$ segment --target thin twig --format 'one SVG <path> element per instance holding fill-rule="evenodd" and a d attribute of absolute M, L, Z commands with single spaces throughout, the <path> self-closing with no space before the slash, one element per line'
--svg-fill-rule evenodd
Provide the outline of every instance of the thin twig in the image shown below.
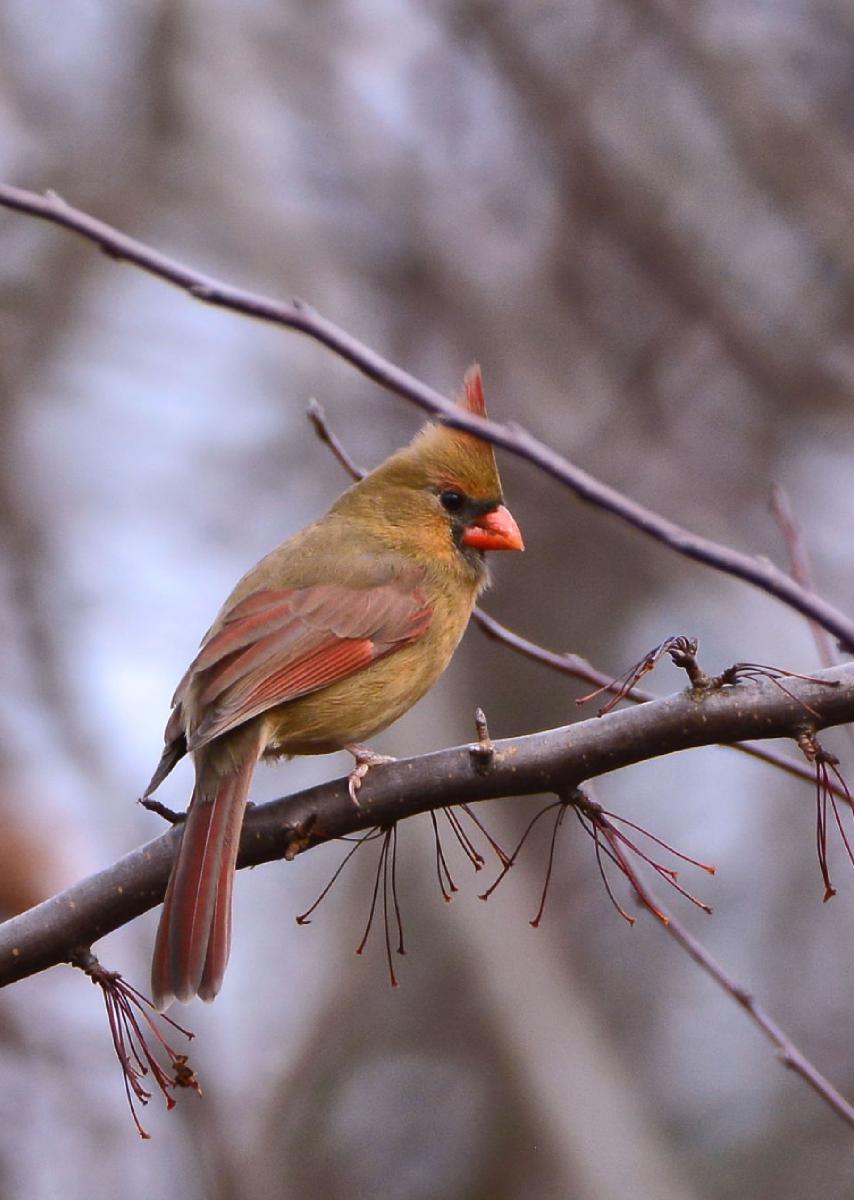
<path fill-rule="evenodd" d="M 346 472 L 355 481 L 362 479 L 367 473 L 365 469 L 358 466 L 346 450 L 338 437 L 333 431 L 319 402 L 313 396 L 308 403 L 307 414 L 319 439 L 330 448 L 334 456 Z"/>
<path fill-rule="evenodd" d="M 596 668 L 581 656 L 571 653 L 558 653 L 533 642 L 503 625 L 477 606 L 472 619 L 490 638 L 501 642 L 526 657 L 583 682 L 590 683 L 615 694 L 622 692 L 622 699 L 641 704 L 657 699 L 656 694 L 636 686 L 626 691 L 619 680 L 615 680 Z M 776 767 L 798 779 L 813 785 L 815 781 L 814 773 L 805 763 L 791 758 L 779 751 L 748 741 L 723 744 L 723 748 L 736 750 Z M 830 781 L 829 787 L 835 796 L 851 807 L 852 799 L 844 789 Z"/>
<path fill-rule="evenodd" d="M 160 1026 L 164 1025 L 179 1032 L 190 1041 L 195 1035 L 167 1015 L 157 1012 L 151 1000 L 130 984 L 117 972 L 105 970 L 88 947 L 79 947 L 72 956 L 72 963 L 83 971 L 102 991 L 113 1047 L 121 1068 L 125 1093 L 132 1119 L 140 1136 L 147 1140 L 151 1137 L 141 1124 L 136 1105 L 146 1106 L 153 1095 L 145 1084 L 152 1083 L 160 1090 L 168 1111 L 176 1105 L 175 1089 L 191 1089 L 201 1096 L 201 1088 L 186 1054 L 177 1052 L 167 1040 Z"/>
<path fill-rule="evenodd" d="M 455 428 L 466 430 L 527 460 L 575 492 L 578 497 L 618 517 L 678 553 L 756 586 L 827 629 L 850 651 L 855 643 L 852 621 L 832 605 L 804 587 L 773 564 L 698 536 L 635 502 L 613 488 L 597 480 L 516 424 L 495 422 L 471 414 L 413 376 L 399 368 L 298 299 L 280 301 L 244 290 L 199 273 L 71 206 L 54 193 L 43 195 L 0 183 L 0 205 L 57 224 L 93 242 L 114 259 L 126 261 L 182 289 L 202 302 L 295 330 L 326 346 L 370 379 Z"/>
<path fill-rule="evenodd" d="M 804 1079 L 831 1108 L 849 1124 L 853 1125 L 853 1110 L 851 1105 L 798 1049 L 777 1024 L 760 1006 L 750 992 L 735 980 L 705 948 L 661 903 L 644 884 L 639 881 L 645 905 L 662 913 L 667 917 L 667 923 L 657 922 L 723 990 L 735 999 L 777 1050 L 782 1063 Z"/>

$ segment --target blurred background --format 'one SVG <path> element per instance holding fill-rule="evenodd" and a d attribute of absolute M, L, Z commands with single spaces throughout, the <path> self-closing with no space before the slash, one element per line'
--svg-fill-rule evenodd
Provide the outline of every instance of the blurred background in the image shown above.
<path fill-rule="evenodd" d="M 842 607 L 850 598 L 850 6 L 839 0 L 658 0 L 281 2 L 6 0 L 0 8 L 0 177 L 25 188 L 47 189 L 199 269 L 272 296 L 298 295 L 407 370 L 450 393 L 473 358 L 482 362 L 492 416 L 518 421 L 589 471 L 697 532 L 786 565 L 786 545 L 768 507 L 774 481 L 785 487 L 812 555 L 817 590 Z M 168 1117 L 155 1100 L 142 1116 L 155 1141 L 141 1143 L 129 1119 L 99 997 L 80 974 L 61 967 L 0 994 L 0 1198 L 288 1198 L 682 1200 L 849 1195 L 848 1131 L 649 917 L 628 928 L 607 902 L 587 840 L 572 820 L 562 827 L 545 919 L 532 931 L 549 839 L 543 828 L 487 905 L 477 900 L 496 864 L 476 876 L 446 838 L 459 895 L 447 906 L 436 884 L 429 820 L 421 816 L 400 828 L 398 871 L 409 951 L 390 990 L 378 928 L 358 958 L 377 850 L 366 846 L 307 928 L 296 925 L 347 849 L 336 844 L 238 878 L 233 962 L 217 1004 L 182 1010 L 205 1097 L 186 1094 Z M 206 307 L 32 218 L 0 211 L 0 828 L 0 907 L 9 916 L 160 833 L 161 822 L 134 804 L 158 756 L 171 692 L 231 584 L 265 551 L 324 510 L 347 481 L 303 416 L 314 395 L 357 460 L 372 467 L 416 431 L 420 415 L 306 339 Z M 718 867 L 716 879 L 682 877 L 716 912 L 671 905 L 838 1087 L 850 1091 L 851 889 L 840 843 L 830 852 L 838 897 L 822 905 L 811 788 L 731 751 L 712 749 L 647 765 L 598 783 L 599 800 Z M 505 491 L 526 537 L 527 554 L 498 563 L 486 609 L 532 640 L 581 653 L 616 676 L 669 633 L 697 635 L 707 670 L 744 658 L 810 672 L 820 661 L 807 623 L 765 595 L 681 559 L 581 503 L 530 466 L 503 456 Z M 477 704 L 497 737 L 575 721 L 583 686 L 524 661 L 472 628 L 441 686 L 375 745 L 405 755 L 471 740 Z M 155 912 L 95 947 L 105 964 L 146 988 Z M 258 770 L 256 802 L 345 772 L 349 760 L 338 755 Z M 539 800 L 482 805 L 482 819 L 509 849 Z M 191 772 L 179 769 L 161 791 L 164 802 L 184 807 Z M 684 682 L 664 664 L 651 683 L 664 695 Z M 826 737 L 852 778 L 843 734 Z"/>

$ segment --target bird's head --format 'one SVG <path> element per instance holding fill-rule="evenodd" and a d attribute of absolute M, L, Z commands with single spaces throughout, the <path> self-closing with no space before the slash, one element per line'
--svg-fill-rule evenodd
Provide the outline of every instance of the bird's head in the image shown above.
<path fill-rule="evenodd" d="M 384 540 L 415 556 L 456 560 L 477 576 L 484 577 L 483 552 L 490 550 L 523 550 L 523 541 L 517 524 L 503 502 L 503 494 L 492 445 L 468 433 L 432 422 L 423 428 L 408 446 L 395 453 L 346 494 L 340 502 L 350 507 L 355 501 L 366 515 L 373 515 L 376 530 L 383 531 Z M 485 405 L 480 368 L 475 364 L 466 374 L 463 390 L 456 400 L 464 410 L 485 416 Z"/>

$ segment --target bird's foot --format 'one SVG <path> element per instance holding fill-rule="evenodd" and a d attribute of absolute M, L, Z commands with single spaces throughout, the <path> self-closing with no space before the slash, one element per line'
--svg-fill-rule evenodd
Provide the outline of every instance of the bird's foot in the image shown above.
<path fill-rule="evenodd" d="M 344 748 L 354 757 L 355 765 L 348 778 L 348 792 L 355 805 L 359 808 L 359 802 L 357 794 L 368 771 L 374 766 L 392 763 L 397 760 L 392 756 L 379 754 L 367 747 L 359 745 L 349 745 Z"/>

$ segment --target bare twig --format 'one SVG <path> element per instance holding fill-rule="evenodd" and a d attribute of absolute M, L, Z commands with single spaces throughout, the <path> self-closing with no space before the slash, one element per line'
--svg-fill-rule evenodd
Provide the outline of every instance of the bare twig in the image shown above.
<path fill-rule="evenodd" d="M 621 698 L 638 703 L 644 703 L 657 698 L 655 694 L 635 686 L 627 690 L 623 689 L 621 682 L 601 671 L 582 656 L 571 652 L 557 652 L 548 649 L 503 625 L 480 608 L 475 608 L 473 619 L 487 636 L 508 646 L 530 660 L 540 663 L 580 681 L 614 694 L 623 693 Z"/>
<path fill-rule="evenodd" d="M 307 408 L 307 415 L 319 439 L 329 447 L 336 459 L 350 477 L 355 481 L 359 481 L 367 474 L 366 470 L 358 465 L 347 452 L 342 443 L 330 426 L 322 406 L 315 398 L 311 398 Z"/>
<path fill-rule="evenodd" d="M 73 964 L 83 971 L 102 991 L 114 1051 L 121 1067 L 126 1098 L 133 1121 L 140 1136 L 147 1140 L 150 1136 L 140 1122 L 136 1104 L 146 1106 L 152 1097 L 147 1085 L 154 1084 L 162 1094 L 168 1111 L 175 1108 L 175 1089 L 191 1089 L 201 1096 L 201 1088 L 186 1054 L 177 1052 L 167 1040 L 161 1025 L 169 1026 L 191 1041 L 194 1035 L 171 1018 L 157 1012 L 152 1002 L 124 979 L 119 973 L 105 970 L 89 949 L 80 948 L 72 956 Z"/>
<path fill-rule="evenodd" d="M 597 711 L 600 717 L 611 711 L 619 702 L 630 694 L 644 675 L 650 673 L 665 654 L 669 654 L 675 666 L 686 671 L 691 686 L 696 687 L 706 681 L 706 677 L 699 667 L 696 657 L 698 646 L 697 640 L 684 635 L 668 636 L 628 670 L 620 678 L 598 688 L 593 692 L 576 700 L 577 705 L 583 705 L 605 692 L 613 692 L 609 701 Z"/>
<path fill-rule="evenodd" d="M 845 790 L 851 804 L 851 795 L 839 767 L 839 760 L 821 745 L 814 732 L 805 730 L 797 736 L 797 742 L 808 763 L 812 765 L 815 772 L 816 790 L 816 841 L 818 858 L 825 891 L 824 902 L 833 897 L 837 893 L 831 882 L 828 858 L 827 836 L 828 832 L 828 808 L 830 804 L 836 826 L 850 862 L 855 864 L 855 857 L 838 810 L 831 787 L 832 780 Z"/>
<path fill-rule="evenodd" d="M 0 183 L 0 205 L 60 225 L 93 242 L 114 259 L 126 261 L 182 289 L 202 302 L 296 330 L 324 345 L 375 382 L 450 425 L 471 432 L 532 463 L 574 491 L 580 499 L 608 511 L 678 553 L 751 583 L 827 629 L 848 650 L 854 647 L 853 623 L 847 616 L 769 562 L 712 542 L 641 506 L 574 465 L 518 425 L 490 421 L 467 412 L 418 379 L 393 364 L 299 300 L 281 301 L 249 292 L 201 274 L 75 208 L 51 192 L 45 196 Z"/>
<path fill-rule="evenodd" d="M 685 927 L 682 923 L 663 907 L 661 903 L 641 881 L 637 882 L 646 908 L 665 915 L 664 929 L 721 988 L 735 999 L 777 1050 L 781 1062 L 804 1079 L 831 1108 L 849 1124 L 853 1125 L 853 1110 L 851 1105 L 796 1047 L 772 1018 L 763 1010 L 749 991 L 735 980 Z"/>
<path fill-rule="evenodd" d="M 505 644 L 524 656 L 584 682 L 595 684 L 604 691 L 622 692 L 621 698 L 636 703 L 646 703 L 658 698 L 654 693 L 635 686 L 628 690 L 624 689 L 621 681 L 613 679 L 596 668 L 581 656 L 571 653 L 558 653 L 533 642 L 503 625 L 480 608 L 476 608 L 472 619 L 490 637 Z M 803 763 L 769 747 L 745 740 L 723 747 L 736 750 L 774 766 L 794 777 L 814 785 L 815 773 Z M 834 796 L 851 806 L 852 800 L 848 793 L 831 781 L 829 787 Z"/>
<path fill-rule="evenodd" d="M 606 810 L 591 798 L 591 789 L 572 788 L 540 809 L 529 822 L 511 854 L 506 859 L 498 876 L 479 898 L 486 901 L 507 876 L 535 827 L 545 815 L 555 812 L 546 870 L 539 908 L 530 923 L 536 929 L 542 918 L 553 869 L 557 835 L 567 810 L 573 809 L 584 831 L 594 843 L 597 866 L 608 897 L 620 916 L 633 926 L 636 920 L 618 902 L 610 884 L 603 859 L 608 859 L 624 876 L 643 904 L 648 905 L 648 897 L 638 884 L 637 865 L 644 862 L 681 895 L 708 914 L 712 915 L 712 908 L 686 890 L 678 880 L 678 871 L 654 859 L 639 840 L 634 841 L 619 827 L 623 825 L 683 862 L 715 875 L 715 868 L 684 853 L 637 823 Z M 650 911 L 667 924 L 667 916 L 654 906 Z"/>
<path fill-rule="evenodd" d="M 646 863 L 681 894 L 708 913 L 712 910 L 685 890 L 677 881 L 677 872 L 656 861 L 620 830 L 615 822 L 623 824 L 683 860 L 712 874 L 715 869 L 684 854 L 633 822 L 607 812 L 586 793 L 576 789 L 569 791 L 537 812 L 530 821 L 502 871 L 481 898 L 486 900 L 507 875 L 534 827 L 546 814 L 555 813 L 539 907 L 535 916 L 529 923 L 536 928 L 542 919 L 554 861 L 556 837 L 567 808 L 573 808 L 581 824 L 594 843 L 597 866 L 608 896 L 619 915 L 632 925 L 636 920 L 621 904 L 612 890 L 606 870 L 606 860 L 610 861 L 627 879 L 641 907 L 645 908 L 719 985 L 740 1004 L 778 1050 L 784 1064 L 804 1078 L 837 1113 L 851 1124 L 853 1120 L 852 1108 L 833 1086 L 793 1044 L 774 1021 L 763 1011 L 748 991 L 734 980 L 713 957 L 670 912 L 647 886 L 631 854 Z"/>

